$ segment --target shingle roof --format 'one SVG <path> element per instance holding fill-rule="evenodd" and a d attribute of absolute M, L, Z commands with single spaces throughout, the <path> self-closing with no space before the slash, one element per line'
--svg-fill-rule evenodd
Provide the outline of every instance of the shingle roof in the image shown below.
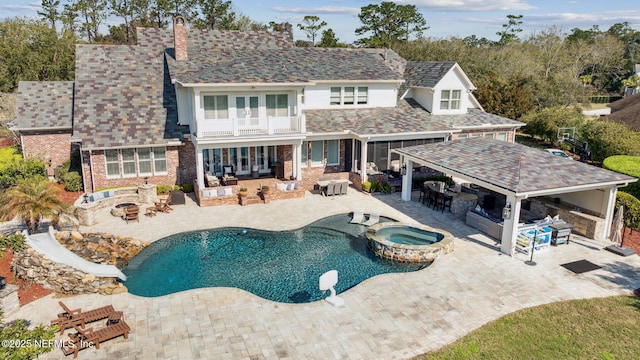
<path fill-rule="evenodd" d="M 57 82 L 49 81 L 44 82 L 32 81 L 23 81 L 19 83 L 17 98 L 17 106 L 16 117 L 13 121 L 13 129 L 17 130 L 56 129 L 71 129 L 73 121 L 73 82 L 67 81 L 61 81 Z"/>
<path fill-rule="evenodd" d="M 435 87 L 440 80 L 451 70 L 456 63 L 454 62 L 434 62 L 412 61 L 408 61 L 406 64 L 403 77 L 406 81 L 399 90 L 399 96 L 403 96 L 406 91 L 411 87 L 424 87 L 431 88 Z"/>
<path fill-rule="evenodd" d="M 75 119 L 73 140 L 81 140 L 84 148 L 97 148 L 143 146 L 165 144 L 172 140 L 181 139 L 181 134 L 188 129 L 176 125 L 177 119 L 175 90 L 166 75 L 164 59 L 160 51 L 138 46 L 116 45 L 77 45 L 76 50 L 76 77 L 74 113 Z"/>
<path fill-rule="evenodd" d="M 612 109 L 612 113 L 616 110 L 620 110 L 630 106 L 632 106 L 640 103 L 640 93 L 636 93 L 613 102 L 607 105 L 609 107 Z"/>
<path fill-rule="evenodd" d="M 523 193 L 613 182 L 621 182 L 634 181 L 635 178 L 576 161 L 556 156 L 546 152 L 515 143 L 483 138 L 479 137 L 403 148 L 395 151 L 424 160 L 425 165 L 431 163 L 470 177 L 483 180 L 496 186 L 518 193 Z"/>
<path fill-rule="evenodd" d="M 412 132 L 439 132 L 444 133 L 456 131 L 460 129 L 480 126 L 484 124 L 502 125 L 506 128 L 512 128 L 524 125 L 523 123 L 488 113 L 478 109 L 469 109 L 468 114 L 454 115 L 432 115 L 412 99 L 404 99 L 399 101 L 398 106 L 393 108 L 342 109 L 330 110 L 304 110 L 307 131 L 315 133 L 328 133 L 349 130 L 359 135 L 398 134 Z"/>
<path fill-rule="evenodd" d="M 169 49 L 168 61 L 172 79 L 185 83 L 271 83 L 308 82 L 316 80 L 334 81 L 403 80 L 398 72 L 393 70 L 379 54 L 362 49 L 332 48 L 298 48 L 285 41 L 279 33 L 261 32 L 241 32 L 209 30 L 192 30 L 188 31 L 188 61 L 177 61 L 172 57 L 174 49 Z"/>

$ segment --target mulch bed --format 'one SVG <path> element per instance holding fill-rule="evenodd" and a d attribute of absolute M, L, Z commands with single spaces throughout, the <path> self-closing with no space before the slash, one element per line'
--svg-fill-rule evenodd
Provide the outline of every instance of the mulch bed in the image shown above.
<path fill-rule="evenodd" d="M 633 249 L 637 252 L 636 253 L 640 255 L 640 230 L 632 230 L 628 228 L 626 228 L 624 232 L 623 239 L 623 246 Z"/>

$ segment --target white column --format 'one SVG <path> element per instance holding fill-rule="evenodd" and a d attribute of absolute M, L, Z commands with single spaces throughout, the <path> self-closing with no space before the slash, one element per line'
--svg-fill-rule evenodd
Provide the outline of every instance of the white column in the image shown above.
<path fill-rule="evenodd" d="M 195 117 L 194 121 L 195 129 L 191 129 L 196 133 L 197 138 L 202 136 L 200 129 L 199 122 L 203 120 L 204 118 L 204 109 L 202 105 L 201 107 L 201 102 L 200 91 L 195 89 L 194 94 L 194 102 L 193 100 L 194 108 L 194 113 Z"/>
<path fill-rule="evenodd" d="M 518 221 L 520 213 L 521 207 L 521 199 L 517 198 L 512 193 L 507 196 L 507 204 L 510 204 L 511 208 L 511 215 L 510 219 L 504 219 L 504 224 L 502 233 L 501 246 L 501 252 L 513 256 L 513 250 L 516 240 L 518 232 Z"/>
<path fill-rule="evenodd" d="M 612 185 L 607 192 L 605 189 L 604 200 L 606 203 L 605 221 L 605 225 L 603 228 L 603 233 L 601 237 L 603 239 L 607 239 L 610 237 L 610 233 L 613 219 L 615 210 L 615 203 L 617 191 L 617 186 Z"/>
<path fill-rule="evenodd" d="M 413 161 L 405 161 L 404 164 L 406 167 L 405 175 L 403 175 L 402 180 L 402 188 L 401 199 L 404 201 L 411 201 L 412 185 Z"/>
<path fill-rule="evenodd" d="M 363 183 L 367 181 L 367 172 L 366 174 L 367 168 L 367 144 L 368 146 L 367 140 L 361 140 L 361 160 L 360 158 L 361 164 L 360 168 L 361 170 L 361 180 Z"/>
<path fill-rule="evenodd" d="M 297 170 L 295 175 L 298 181 L 302 180 L 302 166 L 301 162 L 302 148 L 302 141 L 301 141 L 294 145 L 294 161 L 293 168 Z"/>
<path fill-rule="evenodd" d="M 196 176 L 198 187 L 201 189 L 205 187 L 204 180 L 204 173 L 203 158 L 202 149 L 198 146 L 196 146 Z"/>

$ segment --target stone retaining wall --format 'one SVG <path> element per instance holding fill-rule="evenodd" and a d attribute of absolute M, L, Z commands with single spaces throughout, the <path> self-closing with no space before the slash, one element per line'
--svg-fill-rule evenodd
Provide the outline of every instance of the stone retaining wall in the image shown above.
<path fill-rule="evenodd" d="M 146 184 L 135 187 L 127 187 L 110 190 L 116 194 L 114 196 L 103 198 L 99 200 L 88 203 L 84 201 L 84 196 L 81 196 L 74 204 L 76 211 L 76 215 L 79 221 L 80 225 L 88 226 L 98 224 L 98 214 L 99 210 L 117 205 L 118 203 L 130 202 L 138 204 L 152 204 L 158 200 L 156 189 L 156 185 L 150 184 Z"/>
<path fill-rule="evenodd" d="M 53 261 L 33 249 L 26 242 L 25 251 L 15 254 L 11 266 L 17 277 L 37 284 L 61 294 L 78 294 L 89 293 L 114 294 L 126 292 L 127 288 L 114 278 L 106 277 L 99 277 Z M 89 261 L 106 264 L 115 264 L 122 269 L 132 257 L 148 244 L 129 238 L 122 238 L 104 234 L 89 234 L 85 235 L 75 232 L 59 232 L 55 235 L 61 243 L 75 253 Z"/>

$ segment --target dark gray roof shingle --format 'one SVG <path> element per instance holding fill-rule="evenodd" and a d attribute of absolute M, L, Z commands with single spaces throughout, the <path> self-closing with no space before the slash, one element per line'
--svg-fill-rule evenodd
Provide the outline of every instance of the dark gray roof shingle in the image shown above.
<path fill-rule="evenodd" d="M 75 118 L 73 140 L 81 140 L 84 148 L 98 148 L 144 146 L 163 144 L 181 139 L 181 134 L 187 129 L 176 125 L 177 118 L 176 103 L 174 88 L 166 75 L 165 63 L 161 52 L 146 47 L 121 45 L 78 45 L 76 49 L 76 79 L 74 112 Z"/>
<path fill-rule="evenodd" d="M 331 48 L 299 48 L 292 46 L 291 42 L 278 32 L 250 32 L 207 30 L 192 30 L 188 31 L 188 61 L 177 61 L 172 57 L 174 48 L 168 48 L 168 61 L 172 79 L 184 83 L 275 83 L 308 82 L 317 80 L 336 81 L 402 80 L 400 73 L 392 68 L 399 68 L 401 63 L 396 59 L 391 67 L 379 53 L 363 49 Z"/>
<path fill-rule="evenodd" d="M 17 106 L 16 117 L 13 121 L 13 129 L 17 130 L 58 129 L 71 129 L 73 122 L 73 87 L 74 83 L 70 81 L 61 81 L 57 82 L 53 81 L 40 82 L 36 81 L 23 81 L 19 83 L 17 98 Z"/>
<path fill-rule="evenodd" d="M 422 87 L 431 88 L 435 87 L 440 80 L 451 70 L 456 63 L 454 62 L 438 62 L 408 61 L 405 66 L 403 78 L 406 80 L 399 90 L 399 96 L 403 96 L 406 91 L 411 87 Z"/>
<path fill-rule="evenodd" d="M 619 182 L 634 181 L 634 178 L 587 164 L 556 156 L 546 152 L 519 144 L 479 137 L 396 149 L 398 151 L 424 160 L 426 165 L 432 163 L 476 179 L 481 179 L 496 186 L 519 193 L 523 193 L 611 182 Z"/>
<path fill-rule="evenodd" d="M 521 127 L 523 123 L 488 113 L 478 109 L 469 109 L 468 114 L 454 115 L 432 115 L 411 98 L 400 100 L 397 107 L 388 108 L 347 109 L 325 110 L 303 110 L 306 118 L 306 128 L 308 132 L 321 133 L 341 132 L 346 130 L 350 130 L 359 135 L 398 134 L 412 132 L 455 132 L 461 129 L 477 127 L 487 124 L 509 128 Z"/>

